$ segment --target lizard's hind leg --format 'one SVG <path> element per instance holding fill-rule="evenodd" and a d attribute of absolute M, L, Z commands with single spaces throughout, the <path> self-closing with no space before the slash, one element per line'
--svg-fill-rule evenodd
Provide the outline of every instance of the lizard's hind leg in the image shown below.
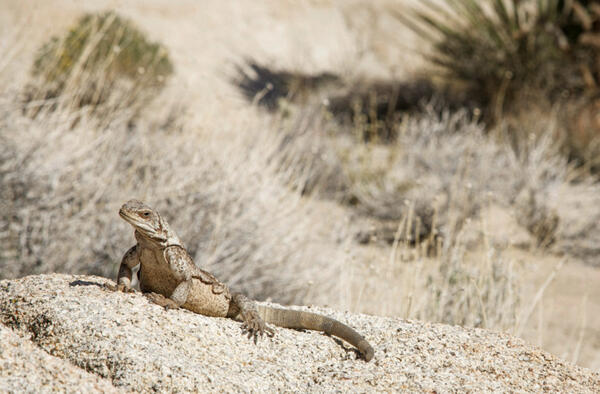
<path fill-rule="evenodd" d="M 232 297 L 228 314 L 227 316 L 243 322 L 244 333 L 248 333 L 248 338 L 254 338 L 255 344 L 259 335 L 262 337 L 265 334 L 270 337 L 274 336 L 274 330 L 267 326 L 263 319 L 261 318 L 254 302 L 242 294 L 238 293 L 232 293 Z"/>

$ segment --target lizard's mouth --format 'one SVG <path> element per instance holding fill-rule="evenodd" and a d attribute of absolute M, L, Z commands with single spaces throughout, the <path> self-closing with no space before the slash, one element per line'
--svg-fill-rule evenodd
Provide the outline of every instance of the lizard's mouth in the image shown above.
<path fill-rule="evenodd" d="M 145 237 L 157 241 L 164 241 L 165 239 L 152 225 L 142 220 L 135 214 L 131 214 L 123 209 L 119 209 L 119 216 L 131 225 L 133 226 L 136 231 Z"/>
<path fill-rule="evenodd" d="M 144 225 L 137 220 L 136 221 L 136 217 L 129 214 L 121 208 L 119 211 L 119 216 L 124 220 L 130 224 L 137 228 L 140 227 L 145 227 Z"/>
<path fill-rule="evenodd" d="M 126 212 L 122 209 L 120 209 L 119 212 L 119 216 L 128 222 L 131 222 L 131 220 L 130 216 L 126 214 Z"/>

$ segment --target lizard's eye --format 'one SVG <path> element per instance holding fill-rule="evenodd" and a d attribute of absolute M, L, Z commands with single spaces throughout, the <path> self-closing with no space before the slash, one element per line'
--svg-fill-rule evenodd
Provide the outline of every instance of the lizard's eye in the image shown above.
<path fill-rule="evenodd" d="M 151 213 L 147 211 L 145 212 L 144 213 L 143 211 L 142 216 L 148 218 L 146 217 L 150 217 Z"/>

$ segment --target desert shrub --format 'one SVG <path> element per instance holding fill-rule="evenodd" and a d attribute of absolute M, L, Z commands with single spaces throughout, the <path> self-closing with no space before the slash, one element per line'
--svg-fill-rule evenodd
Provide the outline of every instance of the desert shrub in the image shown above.
<path fill-rule="evenodd" d="M 522 301 L 523 282 L 520 276 L 523 266 L 505 256 L 501 248 L 496 247 L 493 240 L 487 238 L 490 234 L 484 231 L 483 242 L 473 242 L 472 233 L 481 231 L 475 221 L 469 223 L 450 237 L 442 238 L 428 237 L 420 244 L 414 245 L 407 241 L 413 236 L 412 229 L 416 227 L 411 221 L 416 219 L 416 212 L 412 212 L 413 207 L 409 205 L 406 214 L 399 222 L 389 256 L 383 256 L 375 254 L 369 255 L 368 274 L 359 275 L 356 286 L 361 288 L 362 305 L 379 314 L 401 315 L 407 318 L 473 327 L 492 328 L 506 330 L 515 328 L 524 305 Z M 382 298 L 389 302 L 381 302 Z"/>
<path fill-rule="evenodd" d="M 72 106 L 76 109 L 87 107 L 94 113 L 103 108 L 105 114 L 117 108 L 129 109 L 134 113 L 138 112 L 165 84 L 167 78 L 174 70 L 166 49 L 158 43 L 152 42 L 130 21 L 119 16 L 112 11 L 99 14 L 86 14 L 63 35 L 53 37 L 41 47 L 36 56 L 31 71 L 33 81 L 26 90 L 26 101 L 43 100 L 41 104 L 49 104 L 49 109 L 56 109 L 58 105 Z M 38 114 L 40 106 L 34 106 L 33 114 Z"/>
<path fill-rule="evenodd" d="M 279 133 L 283 136 L 279 158 L 287 158 L 277 163 L 280 169 L 289 174 L 294 189 L 340 202 L 365 220 L 355 229 L 354 240 L 365 245 L 375 240 L 393 244 L 399 235 L 412 245 L 418 240 L 437 239 L 450 246 L 466 223 L 478 217 L 482 208 L 491 201 L 505 208 L 518 218 L 518 224 L 532 234 L 532 246 L 565 251 L 593 264 L 596 248 L 592 245 L 600 233 L 594 221 L 599 217 L 600 211 L 581 219 L 572 214 L 575 205 L 563 203 L 566 193 L 576 187 L 571 181 L 578 176 L 580 195 L 593 196 L 594 185 L 593 178 L 584 181 L 578 174 L 584 173 L 572 168 L 563 152 L 565 139 L 560 130 L 561 107 L 542 113 L 540 106 L 526 107 L 531 112 L 527 116 L 503 127 L 488 128 L 467 110 L 441 110 L 434 101 L 433 105 L 422 104 L 420 114 L 406 114 L 392 123 L 394 138 L 386 144 L 363 138 L 368 122 L 343 121 L 319 106 L 303 105 L 276 115 Z M 405 219 L 410 211 L 410 231 L 398 232 L 398 222 Z M 530 190 L 532 194 L 525 195 L 521 190 Z"/>
<path fill-rule="evenodd" d="M 586 198 L 588 208 L 596 205 L 598 186 L 592 178 L 583 177 L 581 170 L 575 170 L 561 151 L 563 141 L 559 136 L 557 116 L 537 117 L 521 124 L 518 129 L 498 129 L 491 133 L 481 124 L 470 118 L 466 112 L 447 112 L 441 115 L 433 111 L 422 116 L 407 117 L 398 125 L 397 140 L 387 145 L 360 142 L 350 136 L 353 132 L 346 130 L 347 126 L 334 122 L 308 122 L 305 116 L 298 114 L 306 123 L 305 135 L 322 135 L 313 139 L 295 164 L 296 173 L 317 182 L 315 191 L 336 190 L 336 193 L 323 193 L 322 197 L 336 199 L 370 222 L 357 229 L 354 239 L 361 243 L 369 243 L 372 238 L 392 244 L 396 241 L 399 222 L 410 214 L 411 231 L 399 233 L 410 243 L 435 236 L 450 246 L 468 221 L 478 218 L 483 207 L 492 202 L 506 209 L 519 219 L 518 223 L 534 237 L 533 247 L 548 247 L 595 264 L 596 240 L 600 235 L 600 228 L 596 222 L 600 217 L 600 210 L 593 210 L 582 216 L 576 214 L 577 198 Z"/>
<path fill-rule="evenodd" d="M 538 246 L 547 246 L 552 244 L 555 240 L 556 233 L 559 223 L 559 217 L 555 210 L 551 210 L 542 202 L 540 202 L 533 190 L 524 190 L 515 201 L 518 213 L 517 217 L 519 223 L 527 229 L 536 239 Z"/>
<path fill-rule="evenodd" d="M 545 129 L 545 134 L 528 126 L 515 132 L 529 136 L 514 145 L 506 134 L 491 134 L 463 114 L 455 113 L 440 117 L 435 115 L 405 120 L 395 144 L 383 146 L 354 145 L 342 155 L 345 170 L 351 172 L 349 190 L 357 197 L 356 208 L 371 217 L 386 218 L 390 223 L 387 233 L 360 234 L 360 243 L 367 243 L 369 234 L 392 244 L 391 256 L 380 256 L 368 249 L 366 259 L 371 262 L 357 281 L 363 288 L 358 302 L 367 310 L 425 320 L 499 329 L 514 329 L 523 324 L 524 309 L 532 300 L 522 298 L 522 266 L 505 249 L 515 247 L 530 247 L 539 251 L 564 253 L 569 258 L 579 258 L 590 264 L 597 264 L 600 209 L 592 208 L 600 199 L 593 193 L 599 191 L 599 185 L 588 179 L 572 182 L 573 170 L 562 153 L 552 125 L 537 119 L 538 127 Z M 433 236 L 416 232 L 424 226 L 417 221 L 426 222 L 420 203 L 433 208 Z M 484 225 L 485 220 L 498 212 L 489 213 L 489 206 L 497 206 L 509 219 L 499 221 L 501 228 Z M 385 298 L 394 306 L 369 301 Z M 581 215 L 581 206 L 586 206 L 586 215 Z M 529 232 L 517 235 L 521 227 Z M 423 243 L 409 242 L 419 237 Z"/>

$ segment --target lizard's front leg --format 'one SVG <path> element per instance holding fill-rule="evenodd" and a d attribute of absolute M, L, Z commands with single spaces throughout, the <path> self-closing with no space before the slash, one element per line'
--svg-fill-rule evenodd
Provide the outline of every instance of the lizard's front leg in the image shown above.
<path fill-rule="evenodd" d="M 186 301 L 190 290 L 192 285 L 192 279 L 181 282 L 178 286 L 177 286 L 169 298 L 168 298 L 161 294 L 152 292 L 144 294 L 150 301 L 167 309 L 177 309 L 181 307 Z"/>
<path fill-rule="evenodd" d="M 119 272 L 117 278 L 117 286 L 107 285 L 105 286 L 113 291 L 134 292 L 136 291 L 131 287 L 132 273 L 132 269 L 140 263 L 137 251 L 137 245 L 135 245 L 126 252 L 123 257 L 119 268 Z"/>
<path fill-rule="evenodd" d="M 255 302 L 240 293 L 231 293 L 231 300 L 229 310 L 227 316 L 242 321 L 244 329 L 248 332 L 248 338 L 253 338 L 256 343 L 258 335 L 262 336 L 266 333 L 269 337 L 274 335 L 274 331 L 266 325 L 264 321 L 260 316 L 256 307 Z"/>
<path fill-rule="evenodd" d="M 175 245 L 166 248 L 163 253 L 165 261 L 169 266 L 171 272 L 179 282 L 179 283 L 168 298 L 161 294 L 153 293 L 146 294 L 146 297 L 153 302 L 168 309 L 178 309 L 186 302 L 190 291 L 192 287 L 192 278 L 196 270 L 195 265 L 185 250 L 179 246 Z"/>

